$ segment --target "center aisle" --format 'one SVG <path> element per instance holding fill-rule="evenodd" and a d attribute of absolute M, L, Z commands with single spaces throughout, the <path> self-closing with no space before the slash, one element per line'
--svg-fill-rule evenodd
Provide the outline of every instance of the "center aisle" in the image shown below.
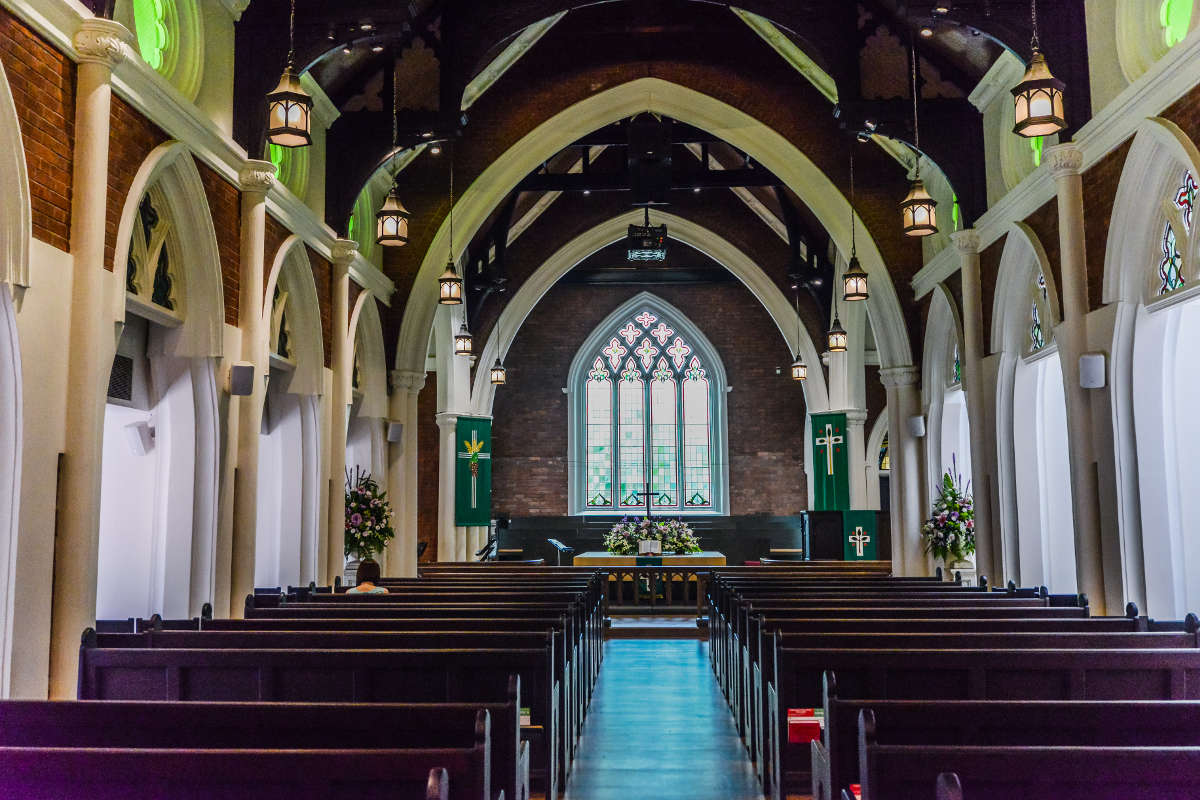
<path fill-rule="evenodd" d="M 566 800 L 633 800 L 644 798 L 659 800 L 762 800 L 759 786 L 709 664 L 707 642 L 692 640 L 608 640 L 605 656 L 566 790 Z"/>

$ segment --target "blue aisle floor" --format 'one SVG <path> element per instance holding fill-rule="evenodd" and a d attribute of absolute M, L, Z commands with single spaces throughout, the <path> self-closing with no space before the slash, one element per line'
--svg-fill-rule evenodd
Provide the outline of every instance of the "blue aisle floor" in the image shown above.
<path fill-rule="evenodd" d="M 608 640 L 603 664 L 566 791 L 566 800 L 762 800 L 752 768 L 710 667 L 707 642 L 680 640 Z"/>

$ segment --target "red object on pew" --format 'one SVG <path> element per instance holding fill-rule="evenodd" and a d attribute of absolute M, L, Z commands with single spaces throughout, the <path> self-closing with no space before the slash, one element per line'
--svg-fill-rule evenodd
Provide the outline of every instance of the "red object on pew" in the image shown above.
<path fill-rule="evenodd" d="M 803 744 L 820 740 L 824 726 L 823 716 L 817 716 L 817 710 L 812 708 L 803 708 L 799 709 L 788 709 L 787 715 L 788 741 L 792 744 Z"/>
<path fill-rule="evenodd" d="M 849 789 L 851 794 L 855 800 L 862 800 L 862 790 L 860 784 L 850 784 Z"/>

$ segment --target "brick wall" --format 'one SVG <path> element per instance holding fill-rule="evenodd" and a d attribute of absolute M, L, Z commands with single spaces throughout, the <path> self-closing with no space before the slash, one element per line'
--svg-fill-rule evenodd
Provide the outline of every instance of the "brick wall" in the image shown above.
<path fill-rule="evenodd" d="M 324 363 L 326 367 L 331 367 L 332 341 L 332 264 L 311 248 L 306 246 L 307 253 L 312 269 L 317 294 L 321 320 Z"/>
<path fill-rule="evenodd" d="M 417 436 L 418 442 L 418 483 L 417 492 L 418 514 L 418 541 L 429 543 L 421 561 L 437 561 L 437 529 L 439 478 L 439 431 L 436 423 L 437 403 L 437 374 L 432 372 L 427 375 L 425 384 L 418 396 Z"/>
<path fill-rule="evenodd" d="M 264 234 L 264 263 L 263 278 L 264 292 L 269 281 L 271 270 L 283 243 L 291 234 L 290 230 L 272 216 L 267 213 Z"/>
<path fill-rule="evenodd" d="M 129 195 L 135 176 L 153 149 L 170 138 L 159 127 L 151 122 L 122 99 L 114 95 L 112 101 L 105 237 L 105 268 L 112 272 L 116 243 L 117 231 L 124 208 L 131 199 Z M 133 202 L 138 202 L 142 198 L 133 198 Z"/>
<path fill-rule="evenodd" d="M 225 180 L 211 168 L 202 162 L 196 161 L 212 216 L 221 264 L 226 324 L 237 326 L 238 322 L 240 295 L 240 196 L 238 188 Z"/>
<path fill-rule="evenodd" d="M 805 405 L 801 388 L 786 376 L 791 357 L 770 316 L 740 283 L 653 287 L 654 292 L 689 316 L 720 352 L 732 391 L 727 395 L 730 490 L 730 509 L 733 514 L 793 514 L 806 507 L 806 481 L 803 469 Z M 562 392 L 575 351 L 596 325 L 643 287 L 617 286 L 588 286 L 559 283 L 544 297 L 521 329 L 506 359 L 509 384 L 497 391 L 494 409 L 494 511 L 509 516 L 566 515 L 568 399 Z M 429 467 L 422 461 L 422 481 Z"/>
<path fill-rule="evenodd" d="M 71 194 L 73 162 L 76 67 L 73 62 L 32 31 L 5 9 L 0 8 L 0 58 L 13 96 L 20 127 L 30 187 L 33 237 L 65 251 L 70 250 Z"/>

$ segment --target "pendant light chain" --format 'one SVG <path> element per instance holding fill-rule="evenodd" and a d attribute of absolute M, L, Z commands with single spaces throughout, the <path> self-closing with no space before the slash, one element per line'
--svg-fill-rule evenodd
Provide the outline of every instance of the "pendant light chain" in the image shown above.
<path fill-rule="evenodd" d="M 919 180 L 920 176 L 920 167 L 921 153 L 918 108 L 917 83 L 917 55 L 915 49 L 915 44 L 910 42 L 911 56 L 911 73 L 914 127 L 914 133 L 916 152 L 916 156 L 915 177 Z"/>
<path fill-rule="evenodd" d="M 1037 11 L 1036 0 L 1031 0 L 1031 18 L 1032 28 L 1031 49 L 1034 51 L 1040 51 L 1040 42 L 1038 34 L 1037 15 Z"/>
<path fill-rule="evenodd" d="M 855 189 L 854 164 L 854 144 L 852 140 L 850 148 L 850 187 L 851 201 L 850 205 L 851 217 L 852 245 L 852 259 L 856 254 L 856 238 L 855 205 L 856 200 Z"/>
<path fill-rule="evenodd" d="M 455 261 L 454 254 L 454 222 L 453 218 L 454 204 L 454 155 L 453 142 L 450 143 L 449 164 L 449 235 L 450 239 L 448 260 L 453 265 Z"/>
<path fill-rule="evenodd" d="M 290 6 L 289 29 L 289 52 L 287 64 L 289 70 L 294 68 L 295 53 L 294 44 L 294 34 L 296 6 L 295 0 L 291 0 Z"/>

